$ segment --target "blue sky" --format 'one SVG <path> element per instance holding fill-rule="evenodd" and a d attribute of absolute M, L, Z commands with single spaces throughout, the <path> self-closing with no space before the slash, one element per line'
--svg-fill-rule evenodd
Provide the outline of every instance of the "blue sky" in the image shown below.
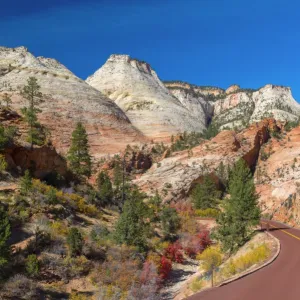
<path fill-rule="evenodd" d="M 149 62 L 162 80 L 181 80 L 200 85 L 213 85 L 225 88 L 234 83 L 239 84 L 243 87 L 257 88 L 269 83 L 291 86 L 295 99 L 300 100 L 300 59 L 300 1 L 260 0 L 130 0 L 56 0 L 46 1 L 22 0 L 6 1 L 2 0 L 0 15 L 0 45 L 11 47 L 23 45 L 36 55 L 57 58 L 78 76 L 84 79 L 101 66 L 112 53 L 128 54 L 133 57 Z"/>

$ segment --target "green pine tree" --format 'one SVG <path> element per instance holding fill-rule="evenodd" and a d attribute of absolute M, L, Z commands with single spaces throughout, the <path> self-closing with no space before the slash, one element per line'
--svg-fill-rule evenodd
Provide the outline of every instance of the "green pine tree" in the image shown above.
<path fill-rule="evenodd" d="M 114 192 L 113 194 L 114 202 L 119 208 L 120 212 L 122 212 L 122 208 L 127 198 L 127 195 L 129 192 L 130 187 L 128 175 L 126 171 L 125 165 L 122 165 L 125 163 L 124 160 L 125 159 L 121 160 L 120 156 L 116 156 L 114 161 L 113 178 Z"/>
<path fill-rule="evenodd" d="M 148 216 L 149 213 L 148 208 L 143 201 L 146 196 L 137 189 L 138 188 L 133 188 L 128 197 L 123 207 L 123 211 L 118 221 L 116 226 L 115 237 L 117 242 L 121 244 L 124 243 L 128 245 L 137 246 L 143 252 L 146 248 L 146 238 L 148 231 L 149 227 L 145 220 Z"/>
<path fill-rule="evenodd" d="M 216 236 L 222 243 L 224 250 L 228 250 L 231 252 L 244 244 L 250 238 L 254 226 L 258 224 L 260 219 L 260 210 L 258 205 L 256 192 L 252 174 L 250 170 L 243 159 L 240 159 L 232 169 L 230 178 L 229 187 L 230 199 L 224 203 L 224 209 L 217 219 L 218 227 L 216 234 Z"/>
<path fill-rule="evenodd" d="M 6 212 L 3 207 L 0 207 L 0 267 L 7 263 L 9 257 L 10 249 L 9 245 L 8 244 L 8 240 L 10 237 L 11 233 L 11 229 L 7 213 Z"/>
<path fill-rule="evenodd" d="M 69 248 L 70 254 L 71 257 L 76 256 L 81 254 L 82 253 L 83 243 L 84 243 L 82 235 L 78 229 L 74 227 L 72 227 L 69 231 L 67 238 L 67 243 Z"/>
<path fill-rule="evenodd" d="M 161 217 L 162 228 L 164 233 L 166 237 L 170 237 L 175 234 L 176 234 L 180 227 L 180 218 L 177 213 L 176 209 L 170 207 L 166 207 L 162 210 L 160 219 Z"/>
<path fill-rule="evenodd" d="M 38 121 L 37 117 L 37 113 L 41 111 L 38 106 L 42 101 L 43 95 L 40 91 L 40 87 L 35 77 L 30 77 L 27 81 L 27 85 L 24 86 L 20 93 L 25 100 L 26 98 L 27 106 L 22 108 L 21 111 L 23 115 L 25 120 L 28 124 L 30 128 L 28 132 L 28 141 L 31 145 L 31 149 L 34 144 L 41 145 L 44 143 L 45 137 L 41 126 Z"/>
<path fill-rule="evenodd" d="M 121 185 L 122 183 L 123 172 L 122 169 L 122 164 L 121 160 L 119 156 L 116 156 L 114 160 L 113 177 L 113 182 L 116 187 Z"/>
<path fill-rule="evenodd" d="M 196 209 L 202 209 L 215 208 L 217 204 L 217 201 L 220 196 L 220 192 L 217 190 L 215 182 L 213 181 L 209 175 L 204 175 L 202 183 L 196 185 L 192 192 L 192 200 Z"/>
<path fill-rule="evenodd" d="M 31 191 L 33 185 L 32 181 L 32 177 L 31 176 L 29 170 L 26 170 L 24 176 L 21 178 L 20 187 L 21 194 L 26 195 Z"/>
<path fill-rule="evenodd" d="M 204 132 L 203 137 L 208 140 L 216 136 L 219 132 L 219 130 L 216 124 L 212 122 L 208 125 L 208 126 L 206 131 Z"/>
<path fill-rule="evenodd" d="M 98 193 L 101 200 L 101 204 L 105 205 L 109 204 L 112 200 L 113 194 L 113 190 L 111 181 L 107 173 L 108 172 L 102 171 L 98 174 L 97 181 Z"/>
<path fill-rule="evenodd" d="M 58 203 L 58 199 L 56 193 L 57 193 L 56 189 L 51 187 L 47 193 L 46 196 L 47 201 L 49 204 L 53 204 L 54 205 Z"/>
<path fill-rule="evenodd" d="M 225 186 L 226 188 L 227 180 L 227 176 L 225 166 L 223 162 L 221 162 L 218 167 L 217 170 L 217 174 L 220 181 L 224 188 Z"/>
<path fill-rule="evenodd" d="M 72 134 L 71 145 L 68 154 L 68 159 L 70 168 L 76 175 L 80 176 L 84 176 L 91 177 L 91 157 L 89 153 L 89 147 L 87 134 L 85 129 L 82 123 L 78 122 L 75 129 Z"/>

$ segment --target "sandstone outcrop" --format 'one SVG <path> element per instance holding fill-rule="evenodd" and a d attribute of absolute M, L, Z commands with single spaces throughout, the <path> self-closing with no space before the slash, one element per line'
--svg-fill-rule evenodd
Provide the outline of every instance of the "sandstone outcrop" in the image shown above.
<path fill-rule="evenodd" d="M 275 120 L 269 119 L 255 124 L 237 134 L 233 131 L 225 130 L 220 133 L 213 139 L 205 142 L 189 151 L 178 152 L 154 165 L 145 174 L 134 182 L 144 190 L 151 194 L 157 190 L 164 197 L 164 201 L 175 201 L 187 197 L 191 188 L 195 182 L 200 182 L 204 174 L 209 174 L 218 178 L 219 167 L 222 162 L 226 170 L 227 165 L 231 166 L 237 160 L 242 157 L 246 160 L 249 166 L 254 169 L 258 159 L 261 147 L 269 140 L 271 128 L 277 126 Z"/>
<path fill-rule="evenodd" d="M 32 175 L 37 178 L 44 179 L 47 175 L 54 174 L 58 174 L 64 177 L 66 177 L 68 173 L 67 164 L 64 158 L 59 155 L 53 147 L 45 146 L 39 147 L 35 147 L 32 149 L 21 146 L 15 146 L 10 148 L 5 151 L 6 161 L 7 159 L 9 169 L 13 172 L 19 172 L 23 173 L 25 170 L 29 169 L 32 171 Z"/>
<path fill-rule="evenodd" d="M 177 98 L 165 87 L 149 64 L 131 58 L 127 55 L 112 55 L 101 68 L 86 80 L 86 82 L 107 96 L 117 104 L 126 114 L 134 126 L 140 130 L 146 136 L 157 140 L 169 138 L 173 134 L 186 131 L 192 131 L 201 132 L 206 128 L 205 107 L 201 107 L 206 103 L 196 99 L 190 99 L 184 96 Z"/>
<path fill-rule="evenodd" d="M 260 158 L 257 165 L 255 175 L 255 181 L 260 201 L 262 211 L 272 216 L 277 220 L 285 222 L 290 224 L 300 226 L 300 127 L 296 127 L 289 132 L 281 134 L 277 138 L 273 138 L 262 148 Z"/>
<path fill-rule="evenodd" d="M 174 96 L 178 98 L 181 102 L 192 110 L 197 111 L 205 119 L 207 123 L 211 120 L 221 129 L 244 128 L 255 121 L 259 121 L 265 118 L 274 118 L 283 121 L 296 121 L 300 115 L 300 106 L 293 97 L 289 87 L 271 85 L 267 85 L 257 90 L 249 89 L 243 89 L 238 85 L 232 85 L 226 91 L 216 87 L 203 87 L 177 81 L 165 82 L 166 86 Z"/>
<path fill-rule="evenodd" d="M 108 153 L 115 153 L 125 148 L 128 143 L 137 143 L 144 140 L 143 135 L 132 125 L 127 117 L 120 108 L 101 93 L 77 77 L 70 71 L 56 60 L 42 57 L 34 57 L 25 47 L 11 48 L 0 47 L 0 94 L 6 92 L 12 95 L 13 102 L 12 107 L 18 111 L 24 105 L 24 101 L 19 95 L 20 88 L 26 84 L 27 80 L 30 76 L 36 77 L 44 95 L 44 101 L 40 106 L 42 112 L 39 116 L 40 122 L 50 130 L 52 143 L 60 153 L 65 154 L 70 144 L 70 137 L 76 122 L 79 121 L 83 122 L 87 130 L 92 154 L 96 158 Z"/>
<path fill-rule="evenodd" d="M 230 128 L 244 126 L 268 117 L 283 121 L 295 121 L 299 118 L 300 112 L 300 105 L 296 102 L 291 93 L 291 88 L 272 85 L 267 85 L 256 91 L 244 89 L 235 89 L 220 99 L 217 99 L 214 104 L 214 121 L 222 128 L 226 127 Z"/>
<path fill-rule="evenodd" d="M 7 170 L 16 175 L 21 175 L 25 170 L 30 169 L 34 177 L 42 179 L 51 174 L 59 174 L 60 176 L 65 177 L 69 175 L 66 161 L 62 156 L 58 154 L 56 150 L 50 143 L 41 147 L 35 145 L 32 150 L 30 144 L 26 140 L 27 125 L 18 113 L 9 109 L 0 108 L 0 124 L 6 128 L 11 127 L 15 127 L 14 141 L 9 143 L 5 146 L 4 153 L 8 166 Z"/>

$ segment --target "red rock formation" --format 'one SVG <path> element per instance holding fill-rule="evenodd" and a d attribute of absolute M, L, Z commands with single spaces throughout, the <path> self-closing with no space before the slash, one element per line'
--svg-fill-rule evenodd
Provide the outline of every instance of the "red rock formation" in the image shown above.
<path fill-rule="evenodd" d="M 15 147 L 6 150 L 5 155 L 10 169 L 14 171 L 18 170 L 23 172 L 27 169 L 33 170 L 33 176 L 42 179 L 51 173 L 57 173 L 63 176 L 67 176 L 67 165 L 65 160 L 61 156 L 57 154 L 55 148 L 47 146 L 37 147 L 32 149 L 21 146 L 13 146 Z"/>
<path fill-rule="evenodd" d="M 186 197 L 190 191 L 191 187 L 195 182 L 200 181 L 204 174 L 211 174 L 211 176 L 217 176 L 217 169 L 221 162 L 225 165 L 231 165 L 240 158 L 244 158 L 250 167 L 254 169 L 258 159 L 261 147 L 267 142 L 270 136 L 269 132 L 277 126 L 275 120 L 269 119 L 252 125 L 238 134 L 233 131 L 223 131 L 214 138 L 205 142 L 189 151 L 184 151 L 178 152 L 171 156 L 162 160 L 158 164 L 154 164 L 148 172 L 134 182 L 144 190 L 149 193 L 154 193 L 156 189 L 163 195 L 166 195 L 163 200 L 167 201 L 178 200 Z"/>

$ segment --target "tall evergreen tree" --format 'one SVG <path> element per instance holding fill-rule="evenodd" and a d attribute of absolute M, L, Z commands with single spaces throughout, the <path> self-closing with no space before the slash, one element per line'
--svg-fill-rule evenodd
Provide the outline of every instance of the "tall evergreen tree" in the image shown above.
<path fill-rule="evenodd" d="M 128 173 L 127 175 L 125 164 L 125 157 L 121 160 L 122 159 L 118 156 L 115 157 L 113 173 L 114 195 L 114 200 L 115 204 L 119 207 L 120 212 L 122 212 L 122 208 L 127 198 L 127 194 L 129 193 L 130 186 L 128 178 Z"/>
<path fill-rule="evenodd" d="M 196 185 L 192 192 L 192 199 L 195 206 L 195 208 L 200 209 L 215 208 L 217 204 L 217 200 L 220 196 L 220 192 L 217 190 L 215 182 L 213 181 L 209 175 L 204 175 L 202 183 Z"/>
<path fill-rule="evenodd" d="M 258 206 L 257 197 L 253 177 L 250 170 L 243 159 L 240 159 L 235 165 L 231 172 L 229 187 L 230 199 L 225 202 L 223 211 L 217 219 L 218 227 L 216 234 L 216 236 L 222 243 L 224 250 L 228 250 L 231 252 L 244 244 L 248 239 L 253 230 L 253 227 L 259 223 L 260 217 L 260 210 Z"/>
<path fill-rule="evenodd" d="M 133 188 L 124 204 L 123 211 L 118 221 L 116 226 L 115 237 L 117 242 L 121 244 L 124 243 L 128 245 L 137 246 L 141 251 L 145 250 L 146 246 L 146 238 L 148 230 L 148 224 L 144 221 L 148 216 L 148 208 L 143 201 L 145 195 L 140 192 L 137 188 Z"/>
<path fill-rule="evenodd" d="M 166 237 L 170 237 L 175 234 L 177 233 L 177 232 L 180 228 L 180 218 L 176 210 L 176 209 L 170 207 L 166 207 L 162 210 L 160 219 L 161 217 L 162 228 L 164 233 Z"/>
<path fill-rule="evenodd" d="M 3 207 L 0 207 L 0 267 L 2 267 L 8 260 L 9 256 L 10 248 L 8 244 L 8 240 L 10 237 L 11 233 L 11 229 L 7 213 L 6 212 Z"/>
<path fill-rule="evenodd" d="M 23 195 L 26 195 L 31 191 L 33 183 L 32 182 L 32 178 L 29 171 L 30 170 L 26 170 L 24 175 L 21 179 L 20 186 L 20 190 Z"/>
<path fill-rule="evenodd" d="M 113 182 L 115 186 L 120 186 L 122 183 L 123 171 L 121 159 L 119 156 L 115 156 L 113 172 Z"/>
<path fill-rule="evenodd" d="M 102 204 L 106 205 L 110 203 L 112 199 L 113 195 L 113 190 L 111 181 L 107 173 L 108 172 L 102 171 L 98 174 L 97 181 L 97 185 L 101 202 Z"/>
<path fill-rule="evenodd" d="M 27 85 L 24 86 L 20 93 L 23 98 L 26 99 L 27 105 L 21 109 L 23 115 L 25 120 L 28 124 L 30 126 L 28 134 L 28 142 L 30 142 L 32 148 L 34 143 L 40 145 L 44 142 L 44 135 L 42 131 L 41 126 L 38 121 L 37 117 L 37 113 L 41 111 L 38 109 L 38 105 L 42 102 L 43 95 L 40 91 L 40 86 L 37 81 L 36 77 L 30 77 L 27 81 Z"/>
<path fill-rule="evenodd" d="M 89 147 L 87 134 L 85 129 L 82 123 L 78 122 L 75 129 L 72 134 L 71 145 L 68 154 L 68 159 L 70 168 L 76 175 L 80 176 L 84 176 L 91 177 L 91 157 L 89 153 Z"/>

